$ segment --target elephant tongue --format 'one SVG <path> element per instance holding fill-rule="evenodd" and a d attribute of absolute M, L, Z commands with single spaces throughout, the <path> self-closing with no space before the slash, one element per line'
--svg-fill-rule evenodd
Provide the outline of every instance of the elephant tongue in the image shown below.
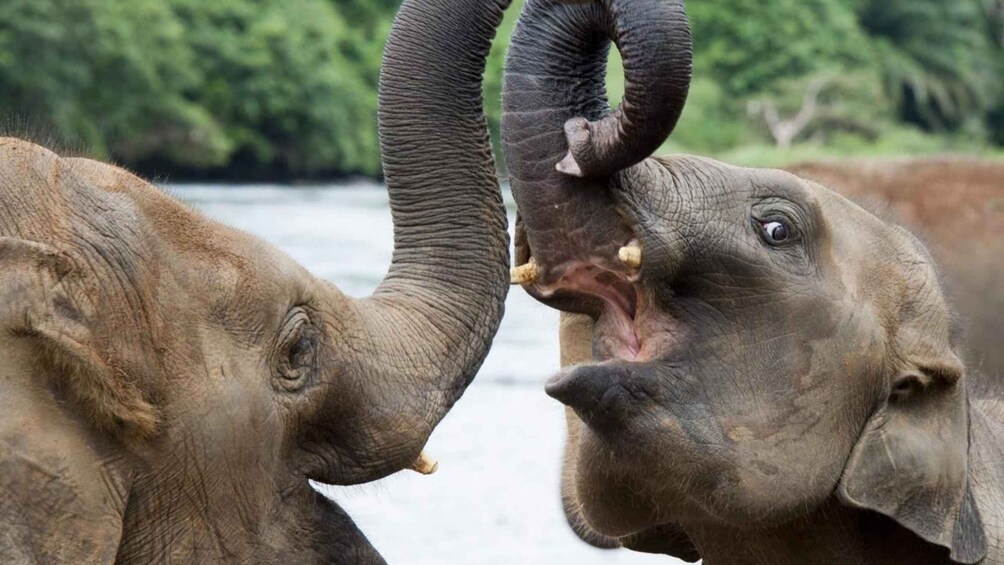
<path fill-rule="evenodd" d="M 596 321 L 593 342 L 594 353 L 600 362 L 614 359 L 632 362 L 642 362 L 665 356 L 678 348 L 681 339 L 685 332 L 681 324 L 669 314 L 651 304 L 636 283 L 630 286 L 632 309 L 626 309 L 621 306 L 623 302 L 605 300 L 603 309 Z"/>
<path fill-rule="evenodd" d="M 629 361 L 636 361 L 641 353 L 641 341 L 635 330 L 635 320 L 634 313 L 619 307 L 616 303 L 609 302 L 604 305 L 603 311 L 597 319 L 594 331 L 593 343 L 594 354 L 602 361 L 613 359 L 619 359 Z"/>

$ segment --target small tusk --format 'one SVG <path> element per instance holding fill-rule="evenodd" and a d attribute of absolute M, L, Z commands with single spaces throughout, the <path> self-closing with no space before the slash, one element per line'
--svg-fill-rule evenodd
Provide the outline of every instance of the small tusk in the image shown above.
<path fill-rule="evenodd" d="M 642 251 L 640 247 L 636 245 L 628 245 L 619 249 L 618 256 L 622 263 L 632 268 L 640 268 L 642 264 Z"/>
<path fill-rule="evenodd" d="M 529 262 L 521 266 L 511 269 L 511 284 L 516 285 L 524 285 L 536 282 L 540 274 L 539 269 L 535 261 L 531 258 Z"/>
<path fill-rule="evenodd" d="M 438 468 L 438 461 L 433 459 L 423 450 L 410 468 L 412 470 L 424 475 L 430 475 L 436 472 Z"/>
<path fill-rule="evenodd" d="M 584 175 L 579 165 L 570 150 L 561 161 L 557 163 L 555 167 L 557 171 L 566 175 L 582 178 Z"/>

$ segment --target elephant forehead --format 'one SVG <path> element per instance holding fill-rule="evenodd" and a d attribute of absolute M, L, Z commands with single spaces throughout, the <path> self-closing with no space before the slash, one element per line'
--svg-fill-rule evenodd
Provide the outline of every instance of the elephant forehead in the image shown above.
<path fill-rule="evenodd" d="M 281 252 L 247 234 L 212 221 L 147 182 L 118 167 L 86 159 L 66 158 L 23 140 L 0 138 L 0 234 L 44 243 L 67 253 L 78 267 L 80 308 L 101 312 L 98 321 L 122 332 L 153 331 L 154 326 L 195 323 L 193 316 L 207 317 L 245 335 L 278 315 L 271 310 L 286 310 L 289 295 L 295 295 L 306 279 L 306 272 Z"/>

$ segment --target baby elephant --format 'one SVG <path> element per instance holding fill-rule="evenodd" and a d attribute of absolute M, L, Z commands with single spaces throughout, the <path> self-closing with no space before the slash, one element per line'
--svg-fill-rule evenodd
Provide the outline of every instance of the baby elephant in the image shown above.
<path fill-rule="evenodd" d="M 980 562 L 1001 534 L 1003 412 L 993 380 L 966 372 L 958 358 L 955 328 L 931 259 L 915 237 L 823 187 L 781 172 L 740 169 L 705 160 L 678 158 L 652 162 L 633 177 L 639 182 L 663 181 L 669 192 L 657 202 L 641 192 L 621 195 L 636 215 L 646 260 L 640 280 L 621 299 L 629 308 L 604 307 L 593 329 L 593 351 L 599 364 L 571 365 L 548 384 L 547 392 L 572 408 L 575 435 L 566 458 L 566 509 L 581 532 L 596 531 L 634 545 L 716 563 L 903 563 Z M 576 343 L 575 319 L 568 319 L 562 328 L 569 362 L 588 362 Z M 986 562 L 1004 559 L 1000 552 Z"/>
<path fill-rule="evenodd" d="M 370 297 L 352 298 L 307 271 L 278 250 L 249 235 L 211 221 L 126 171 L 93 161 L 63 157 L 25 141 L 0 137 L 0 563 L 255 563 L 378 565 L 385 561 L 338 504 L 312 490 L 310 480 L 336 485 L 365 484 L 409 467 L 428 474 L 436 465 L 421 452 L 433 429 L 465 391 L 483 361 L 502 316 L 509 267 L 507 225 L 483 115 L 480 83 L 491 42 L 508 0 L 405 0 L 390 34 L 381 72 L 380 129 L 386 178 L 395 225 L 395 252 L 387 276 Z"/>
<path fill-rule="evenodd" d="M 681 1 L 644 0 L 567 5 L 545 0 L 528 0 L 513 42 L 507 67 L 504 125 L 508 159 L 521 216 L 516 277 L 537 299 L 583 316 L 564 318 L 565 369 L 548 383 L 546 392 L 568 406 L 569 437 L 563 481 L 565 511 L 576 533 L 594 545 L 658 552 L 707 563 L 999 563 L 1004 561 L 1004 412 L 997 380 L 968 372 L 960 359 L 959 332 L 930 254 L 910 232 L 872 214 L 821 185 L 782 171 L 743 169 L 696 157 L 646 158 L 674 126 L 682 97 L 658 100 L 667 93 L 685 93 L 690 71 L 690 39 Z M 607 109 L 601 81 L 608 39 L 612 35 L 626 60 L 628 93 L 616 114 Z"/>

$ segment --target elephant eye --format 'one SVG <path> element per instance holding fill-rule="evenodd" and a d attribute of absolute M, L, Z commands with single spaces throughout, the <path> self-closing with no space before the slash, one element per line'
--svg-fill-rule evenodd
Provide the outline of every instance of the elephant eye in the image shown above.
<path fill-rule="evenodd" d="M 792 229 L 785 220 L 770 220 L 768 221 L 760 221 L 759 223 L 764 238 L 768 244 L 777 245 L 787 242 L 792 238 Z"/>
<path fill-rule="evenodd" d="M 290 348 L 288 354 L 290 365 L 296 367 L 308 366 L 312 364 L 313 356 L 314 343 L 313 339 L 304 332 L 294 344 Z"/>
<path fill-rule="evenodd" d="M 284 388 L 291 389 L 298 388 L 316 365 L 317 333 L 304 310 L 298 308 L 291 313 L 283 327 L 278 343 L 276 370 Z"/>

